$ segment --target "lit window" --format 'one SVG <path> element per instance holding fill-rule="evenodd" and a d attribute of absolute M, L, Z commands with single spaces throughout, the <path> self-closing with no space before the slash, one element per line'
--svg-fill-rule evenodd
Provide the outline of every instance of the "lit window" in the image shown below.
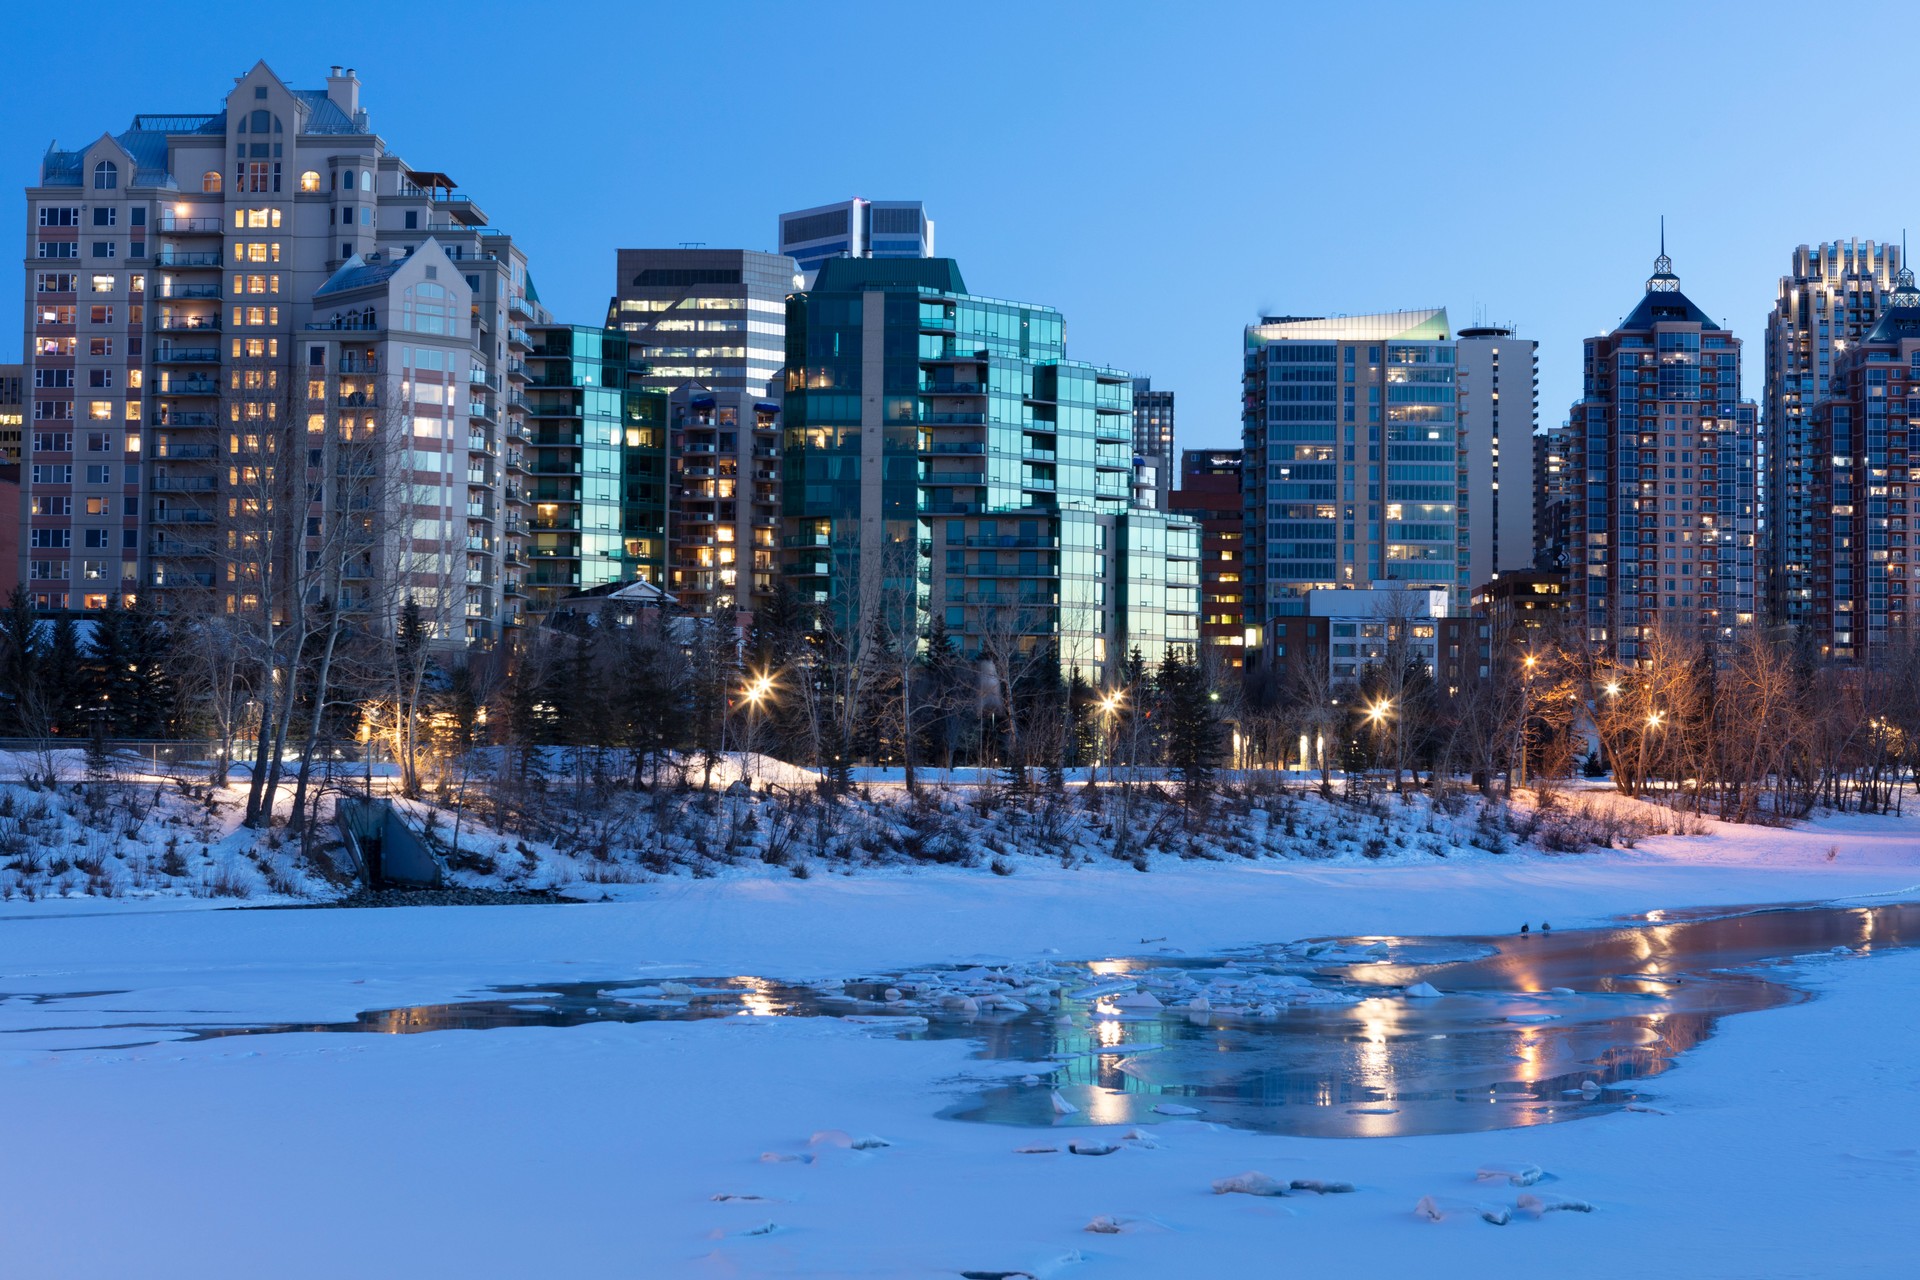
<path fill-rule="evenodd" d="M 299 191 L 306 193 L 311 193 L 320 191 L 320 175 L 315 171 L 308 170 L 302 173 L 299 184 Z"/>
<path fill-rule="evenodd" d="M 202 187 L 203 193 L 219 193 L 222 188 L 222 175 L 216 170 L 204 171 L 202 177 Z"/>

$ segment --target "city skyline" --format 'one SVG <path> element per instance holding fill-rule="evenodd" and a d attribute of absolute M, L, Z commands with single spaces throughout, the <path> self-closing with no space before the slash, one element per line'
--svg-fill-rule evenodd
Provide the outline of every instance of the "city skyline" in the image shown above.
<path fill-rule="evenodd" d="M 305 32 L 210 22 L 187 55 L 152 63 L 128 23 L 90 45 L 86 95 L 53 60 L 29 60 L 0 96 L 15 127 L 6 160 L 28 181 L 49 139 L 74 148 L 161 102 L 197 107 L 209 86 L 262 58 L 304 84 L 335 60 L 358 67 L 385 135 L 445 168 L 529 249 L 542 295 L 558 317 L 583 323 L 604 311 L 614 251 L 623 246 L 771 249 L 779 213 L 857 195 L 923 200 L 940 220 L 940 246 L 983 292 L 1056 304 L 1070 318 L 1072 340 L 1181 397 L 1182 447 L 1228 447 L 1238 439 L 1238 333 L 1261 314 L 1333 315 L 1445 305 L 1460 323 L 1499 322 L 1540 343 L 1542 426 L 1557 423 L 1579 391 L 1578 343 L 1617 324 L 1622 284 L 1644 276 L 1666 214 L 1669 252 L 1703 308 L 1737 332 L 1759 334 L 1795 246 L 1852 237 L 1895 240 L 1907 184 L 1774 184 L 1764 205 L 1729 196 L 1755 187 L 1771 158 L 1824 146 L 1828 118 L 1804 114 L 1733 134 L 1687 161 L 1595 185 L 1579 132 L 1663 64 L 1688 68 L 1671 105 L 1759 121 L 1769 105 L 1767 86 L 1803 59 L 1801 32 L 1743 9 L 1625 7 L 1624 19 L 1583 35 L 1577 66 L 1554 56 L 1556 34 L 1508 21 L 1522 9 L 1394 10 L 1394 22 L 1364 30 L 1347 19 L 1257 11 L 1190 29 L 1125 6 L 1079 26 L 1072 52 L 933 27 L 954 64 L 1033 91 L 970 103 L 981 137 L 1023 138 L 1035 129 L 1077 142 L 1045 164 L 962 164 L 926 142 L 912 113 L 877 113 L 797 163 L 749 160 L 751 183 L 659 184 L 647 178 L 730 153 L 756 109 L 749 99 L 648 98 L 663 127 L 609 134 L 591 168 L 606 176 L 586 200 L 539 175 L 552 164 L 553 120 L 604 116 L 625 41 L 582 45 L 528 29 L 515 75 L 543 93 L 541 110 L 492 114 L 488 131 L 459 126 L 442 96 L 413 90 L 437 59 L 466 73 L 466 51 L 400 44 L 314 48 Z M 854 16 L 817 22 L 815 44 L 876 56 L 877 95 L 918 80 L 915 61 L 882 57 L 914 43 L 919 17 L 874 36 Z M 648 14 L 645 40 L 715 49 L 748 39 L 778 15 L 758 5 L 720 15 Z M 796 103 L 830 101 L 833 62 L 803 57 L 775 70 Z M 1399 139 L 1392 199 L 1357 184 L 1373 150 L 1350 142 Z M 29 12 L 15 26 L 26 48 L 65 39 L 50 18 Z M 1120 93 L 1102 68 L 1149 62 L 1161 74 Z M 0 313 L 0 355 L 20 350 L 20 306 Z M 1867 81 L 1849 98 L 1858 112 L 1889 102 L 1892 89 Z M 1485 94 L 1447 92 L 1463 83 L 1498 83 L 1513 107 L 1482 106 Z M 1154 182 L 1120 186 L 1120 164 L 1150 169 Z M 1296 103 L 1338 101 L 1321 128 Z M 1747 350 L 1742 381 L 1760 386 L 1759 351 Z M 8 205 L 0 232 L 21 235 L 23 209 Z M 1264 131 L 1272 164 L 1244 161 Z M 1303 174 L 1332 197 L 1295 198 Z M 1408 102 L 1444 104 L 1416 117 Z"/>

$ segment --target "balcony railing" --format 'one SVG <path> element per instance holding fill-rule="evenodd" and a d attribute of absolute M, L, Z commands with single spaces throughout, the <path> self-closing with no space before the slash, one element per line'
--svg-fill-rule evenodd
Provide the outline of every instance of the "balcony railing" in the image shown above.
<path fill-rule="evenodd" d="M 161 213 L 157 228 L 163 233 L 191 233 L 220 232 L 224 229 L 221 218 L 217 216 L 205 217 L 182 217 L 167 213 Z"/>
<path fill-rule="evenodd" d="M 153 358 L 157 363 L 220 363 L 220 353 L 218 347 L 191 348 L 179 347 L 162 347 L 155 351 Z"/>
<path fill-rule="evenodd" d="M 163 267 L 221 267 L 221 255 L 217 252 L 176 252 L 168 248 L 163 248 L 157 259 L 157 264 Z"/>
<path fill-rule="evenodd" d="M 169 414 L 155 414 L 149 416 L 149 424 L 159 428 L 192 428 L 211 427 L 217 425 L 216 415 L 209 413 L 186 413 L 176 412 Z"/>

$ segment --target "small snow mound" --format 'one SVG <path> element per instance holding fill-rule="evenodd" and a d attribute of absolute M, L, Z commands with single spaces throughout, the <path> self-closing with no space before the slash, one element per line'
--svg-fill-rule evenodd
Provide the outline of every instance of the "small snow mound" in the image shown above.
<path fill-rule="evenodd" d="M 1476 1178 L 1483 1181 L 1492 1180 L 1504 1180 L 1514 1186 L 1532 1186 L 1546 1176 L 1540 1167 L 1532 1164 L 1491 1163 L 1481 1166 L 1476 1173 Z"/>
<path fill-rule="evenodd" d="M 1172 1116 L 1188 1116 L 1200 1114 L 1203 1109 L 1176 1103 L 1159 1103 L 1150 1108 L 1157 1113 Z"/>
<path fill-rule="evenodd" d="M 1487 1205 L 1429 1195 L 1421 1198 L 1417 1203 L 1414 1211 L 1416 1216 L 1430 1222 L 1439 1222 L 1449 1217 L 1469 1214 L 1476 1215 L 1489 1224 L 1500 1226 L 1508 1225 L 1511 1216 L 1510 1211 L 1503 1205 Z"/>
<path fill-rule="evenodd" d="M 1212 1184 L 1212 1193 L 1219 1195 L 1235 1193 L 1255 1196 L 1278 1197 L 1286 1194 L 1286 1184 L 1264 1173 L 1249 1171 L 1226 1178 L 1215 1180 Z"/>
<path fill-rule="evenodd" d="M 1132 993 L 1121 995 L 1114 999 L 1113 1003 L 1116 1008 L 1129 1009 L 1157 1010 L 1164 1007 L 1161 1001 L 1149 992 L 1137 991 Z"/>
<path fill-rule="evenodd" d="M 1405 988 L 1403 994 L 1406 998 L 1415 999 L 1434 999 L 1442 997 L 1442 993 L 1430 983 L 1424 981 Z"/>
<path fill-rule="evenodd" d="M 1083 1230 L 1088 1232 L 1102 1234 L 1118 1234 L 1122 1231 L 1122 1227 L 1118 1220 L 1108 1215 L 1100 1215 L 1092 1219 Z"/>

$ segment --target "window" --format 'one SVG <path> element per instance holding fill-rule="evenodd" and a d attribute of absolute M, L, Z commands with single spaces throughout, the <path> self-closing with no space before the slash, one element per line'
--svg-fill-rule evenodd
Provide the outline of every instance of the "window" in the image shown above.
<path fill-rule="evenodd" d="M 98 258 L 112 258 L 116 256 L 116 244 L 110 240 L 105 242 L 91 242 L 91 256 Z"/>
<path fill-rule="evenodd" d="M 113 308 L 111 304 L 97 304 L 90 307 L 90 323 L 96 325 L 111 325 L 113 321 Z"/>
<path fill-rule="evenodd" d="M 92 452 L 107 452 L 110 448 L 110 433 L 103 431 L 89 431 L 86 435 L 86 450 Z"/>
<path fill-rule="evenodd" d="M 109 274 L 96 274 L 91 277 L 91 291 L 95 293 L 110 293 L 115 291 L 117 280 L 116 276 Z"/>
<path fill-rule="evenodd" d="M 52 452 L 71 452 L 74 437 L 68 432 L 33 432 L 32 437 L 32 449 L 33 453 Z"/>
<path fill-rule="evenodd" d="M 30 536 L 30 545 L 36 548 L 51 549 L 71 547 L 71 531 L 63 528 L 49 529 L 31 529 Z"/>
<path fill-rule="evenodd" d="M 103 160 L 96 164 L 93 174 L 93 185 L 95 190 L 112 190 L 118 188 L 118 167 L 113 161 Z"/>
<path fill-rule="evenodd" d="M 61 581 L 68 580 L 71 562 L 64 560 L 33 560 L 31 568 L 31 577 L 35 579 Z"/>
<path fill-rule="evenodd" d="M 410 230 L 418 229 L 418 211 L 414 210 L 407 210 L 404 214 L 404 228 Z"/>
<path fill-rule="evenodd" d="M 96 516 L 111 515 L 111 498 L 105 497 L 87 497 L 85 501 L 85 509 L 87 514 Z"/>
<path fill-rule="evenodd" d="M 92 225 L 96 227 L 111 227 L 116 225 L 118 211 L 116 206 L 108 205 L 95 205 L 92 210 Z"/>
<path fill-rule="evenodd" d="M 99 357 L 113 355 L 113 338 L 91 338 L 89 342 L 89 355 Z"/>
<path fill-rule="evenodd" d="M 222 175 L 216 170 L 209 170 L 202 173 L 202 191 L 209 194 L 222 192 Z"/>
<path fill-rule="evenodd" d="M 69 272 L 39 272 L 36 276 L 36 291 L 41 292 L 77 292 L 77 275 Z"/>
<path fill-rule="evenodd" d="M 309 170 L 302 173 L 299 182 L 299 190 L 304 193 L 312 193 L 320 191 L 320 178 L 318 172 Z"/>
<path fill-rule="evenodd" d="M 38 225 L 42 227 L 70 227 L 80 225 L 79 212 L 78 207 L 66 206 L 43 206 L 38 211 Z"/>
<path fill-rule="evenodd" d="M 78 257 L 79 242 L 75 241 L 40 241 L 36 247 L 37 256 L 42 259 L 69 259 Z"/>
<path fill-rule="evenodd" d="M 71 514 L 71 498 L 64 496 L 53 497 L 36 496 L 31 499 L 30 514 L 38 516 L 66 516 Z"/>
<path fill-rule="evenodd" d="M 104 485 L 114 483 L 113 476 L 113 470 L 111 464 L 88 464 L 85 471 L 86 483 Z"/>
<path fill-rule="evenodd" d="M 107 576 L 107 561 L 98 559 L 83 559 L 82 564 L 82 579 L 92 581 L 98 581 L 105 580 Z"/>
<path fill-rule="evenodd" d="M 112 387 L 114 370 L 110 368 L 96 368 L 88 370 L 88 383 L 90 387 L 105 389 Z"/>

